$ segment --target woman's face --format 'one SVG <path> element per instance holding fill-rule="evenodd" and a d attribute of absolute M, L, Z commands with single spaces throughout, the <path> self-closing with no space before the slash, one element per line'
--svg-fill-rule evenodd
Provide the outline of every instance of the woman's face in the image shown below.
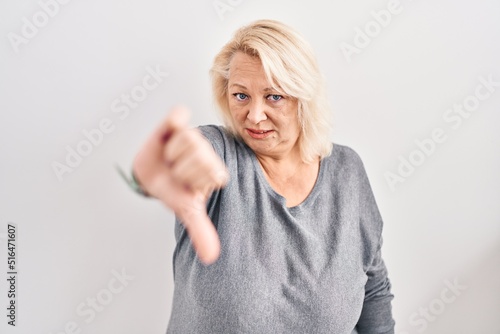
<path fill-rule="evenodd" d="M 297 99 L 283 95 L 273 89 L 267 80 L 260 59 L 238 52 L 233 58 L 230 64 L 230 74 L 228 82 L 228 94 L 229 108 L 233 119 L 233 123 L 237 132 L 245 142 L 257 155 L 278 158 L 291 154 L 299 154 L 298 140 L 300 133 L 300 129 L 297 110 L 298 106 Z"/>

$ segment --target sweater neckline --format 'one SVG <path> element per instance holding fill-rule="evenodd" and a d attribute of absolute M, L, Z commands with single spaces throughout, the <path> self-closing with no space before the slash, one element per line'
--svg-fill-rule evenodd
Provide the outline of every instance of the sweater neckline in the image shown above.
<path fill-rule="evenodd" d="M 259 163 L 255 153 L 246 143 L 243 143 L 248 152 L 249 152 L 254 169 L 258 177 L 268 193 L 274 198 L 282 204 L 282 207 L 292 213 L 299 211 L 309 206 L 313 203 L 315 198 L 320 190 L 320 186 L 323 182 L 325 165 L 324 167 L 324 159 L 320 159 L 319 164 L 319 169 L 317 178 L 312 189 L 305 199 L 300 203 L 294 206 L 290 207 L 286 206 L 286 198 L 274 190 L 267 180 Z"/>

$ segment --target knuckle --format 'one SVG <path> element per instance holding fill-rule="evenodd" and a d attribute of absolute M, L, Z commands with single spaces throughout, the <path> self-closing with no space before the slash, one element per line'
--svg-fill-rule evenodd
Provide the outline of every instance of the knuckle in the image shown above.
<path fill-rule="evenodd" d="M 195 130 L 191 129 L 187 130 L 182 132 L 183 135 L 182 140 L 187 144 L 191 146 L 198 146 L 200 141 L 199 135 Z"/>
<path fill-rule="evenodd" d="M 176 145 L 176 141 L 173 137 L 172 140 L 164 144 L 163 151 L 163 156 L 164 160 L 169 161 L 171 161 L 173 157 L 175 157 L 177 154 L 178 149 L 178 145 Z"/>

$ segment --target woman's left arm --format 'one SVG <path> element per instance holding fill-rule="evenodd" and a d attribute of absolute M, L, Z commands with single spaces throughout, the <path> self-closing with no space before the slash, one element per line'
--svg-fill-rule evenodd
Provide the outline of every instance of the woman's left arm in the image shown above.
<path fill-rule="evenodd" d="M 381 256 L 381 240 L 376 254 L 367 272 L 368 279 L 365 288 L 365 297 L 362 311 L 356 327 L 359 334 L 393 334 L 395 323 L 392 316 L 392 309 L 391 302 L 393 298 L 391 291 L 391 285 L 385 264 Z"/>
<path fill-rule="evenodd" d="M 360 221 L 361 234 L 363 239 L 365 259 L 364 270 L 367 276 L 367 281 L 365 285 L 365 298 L 361 314 L 356 327 L 359 334 L 393 334 L 395 323 L 392 316 L 392 309 L 391 302 L 394 296 L 391 292 L 391 285 L 388 275 L 387 269 L 381 255 L 382 241 L 382 233 L 383 221 L 380 213 L 366 172 L 363 164 L 360 159 L 361 164 L 358 173 L 360 189 L 359 195 Z"/>

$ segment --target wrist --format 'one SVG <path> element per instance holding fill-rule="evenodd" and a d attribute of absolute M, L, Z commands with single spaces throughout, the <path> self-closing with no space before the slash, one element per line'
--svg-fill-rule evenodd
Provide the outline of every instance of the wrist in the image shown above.
<path fill-rule="evenodd" d="M 131 189 L 138 194 L 145 197 L 151 197 L 148 193 L 140 183 L 135 173 L 133 167 L 131 170 L 130 177 L 126 175 L 126 174 L 117 164 L 115 167 L 122 178 L 128 185 L 130 189 Z"/>

